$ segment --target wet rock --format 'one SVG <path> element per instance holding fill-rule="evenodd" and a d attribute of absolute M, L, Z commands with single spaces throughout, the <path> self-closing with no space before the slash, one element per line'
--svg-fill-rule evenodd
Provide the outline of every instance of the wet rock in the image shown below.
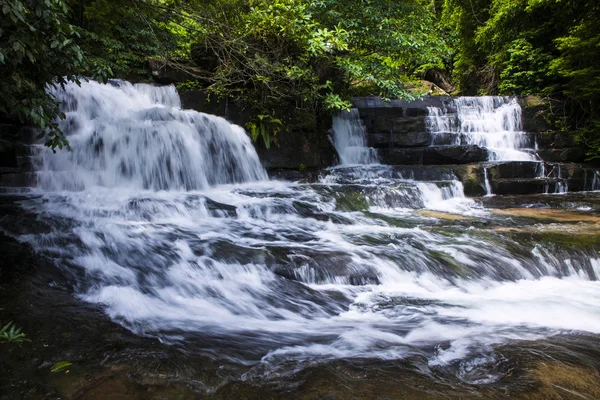
<path fill-rule="evenodd" d="M 554 179 L 545 179 L 537 178 L 535 179 L 498 179 L 491 181 L 491 184 L 494 194 L 501 195 L 514 195 L 529 194 L 554 193 L 557 189 L 558 181 Z"/>
<path fill-rule="evenodd" d="M 511 162 L 505 162 L 487 167 L 488 175 L 489 179 L 496 179 L 525 178 L 535 178 L 539 176 L 541 171 L 541 163 L 534 161 L 515 161 Z"/>
<path fill-rule="evenodd" d="M 311 170 L 303 169 L 305 170 L 281 169 L 271 169 L 267 171 L 271 179 L 281 180 L 295 182 L 309 183 L 313 183 L 317 181 L 320 175 L 321 171 L 319 170 Z"/>
<path fill-rule="evenodd" d="M 389 132 L 391 133 L 373 133 L 368 135 L 368 142 L 370 147 L 380 148 L 391 147 L 417 147 L 430 146 L 432 143 L 432 134 L 428 132 L 419 132 L 395 133 Z"/>
<path fill-rule="evenodd" d="M 486 161 L 489 156 L 488 150 L 475 145 L 470 145 L 466 146 L 435 146 L 420 148 L 402 148 L 380 149 L 378 151 L 379 157 L 384 164 L 397 165 L 407 165 L 420 164 L 433 165 L 456 164 L 466 164 Z"/>
<path fill-rule="evenodd" d="M 464 194 L 467 196 L 482 196 L 486 194 L 484 170 L 483 166 L 480 164 L 476 164 L 472 165 L 465 165 L 453 167 L 454 172 L 463 185 Z"/>

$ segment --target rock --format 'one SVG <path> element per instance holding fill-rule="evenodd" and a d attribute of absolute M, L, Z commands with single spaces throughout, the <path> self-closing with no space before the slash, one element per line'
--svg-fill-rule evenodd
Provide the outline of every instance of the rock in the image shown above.
<path fill-rule="evenodd" d="M 488 177 L 490 180 L 497 179 L 531 178 L 537 178 L 540 174 L 542 166 L 542 163 L 535 161 L 513 161 L 509 162 L 505 162 L 487 167 Z"/>
<path fill-rule="evenodd" d="M 423 74 L 423 79 L 430 81 L 442 89 L 447 93 L 452 93 L 456 91 L 456 87 L 449 82 L 444 73 L 436 69 L 427 69 Z"/>
<path fill-rule="evenodd" d="M 184 90 L 179 92 L 183 109 L 190 109 L 205 113 L 212 114 L 225 118 L 229 121 L 241 126 L 243 126 L 249 121 L 252 116 L 248 110 L 244 110 L 240 105 L 233 101 L 226 98 L 218 98 L 217 96 L 208 94 L 205 90 L 200 89 L 196 90 Z"/>
<path fill-rule="evenodd" d="M 368 132 L 371 133 L 390 132 L 397 133 L 417 133 L 426 131 L 426 127 L 425 118 L 422 116 L 379 116 L 375 117 L 371 116 L 363 116 L 361 113 L 361 118 Z"/>
<path fill-rule="evenodd" d="M 493 193 L 497 195 L 513 195 L 532 194 L 551 193 L 555 192 L 558 182 L 556 179 L 545 179 L 538 178 L 534 179 L 499 179 L 491 181 Z"/>
<path fill-rule="evenodd" d="M 489 156 L 488 150 L 475 145 L 469 145 L 467 146 L 435 146 L 419 148 L 397 148 L 379 149 L 378 153 L 382 163 L 393 165 L 408 165 L 419 164 L 432 165 L 455 164 L 466 164 L 486 161 Z"/>
<path fill-rule="evenodd" d="M 373 133 L 368 135 L 368 142 L 370 147 L 380 148 L 391 147 L 417 147 L 430 146 L 432 143 L 432 137 L 431 133 L 427 132 L 391 133 Z"/>
<path fill-rule="evenodd" d="M 523 130 L 527 132 L 544 132 L 551 129 L 546 120 L 546 114 L 548 113 L 549 103 L 538 96 L 525 96 L 518 99 L 519 103 L 522 108 L 522 114 Z"/>
<path fill-rule="evenodd" d="M 297 132 L 290 132 L 277 136 L 278 143 L 267 149 L 261 146 L 257 146 L 257 152 L 264 167 L 268 170 L 282 169 L 299 171 L 305 169 L 309 170 L 323 168 L 333 165 L 334 157 L 335 152 L 331 143 L 323 137 L 316 140 L 310 140 L 301 133 Z"/>
<path fill-rule="evenodd" d="M 443 107 L 450 104 L 453 98 L 449 96 L 425 96 L 416 100 L 397 100 L 385 101 L 380 97 L 376 97 L 355 97 L 351 99 L 355 107 L 359 109 L 362 115 L 363 111 L 367 113 L 374 112 L 385 112 L 387 109 L 391 114 L 387 115 L 398 115 L 398 112 L 408 112 L 405 110 L 421 110 L 417 113 L 424 115 L 427 115 L 427 107 Z"/>
<path fill-rule="evenodd" d="M 17 159 L 17 153 L 16 148 L 14 142 L 4 141 L 0 141 L 0 167 L 8 167 L 15 168 L 18 166 Z"/>
<path fill-rule="evenodd" d="M 584 162 L 586 158 L 586 152 L 584 148 L 578 147 L 569 147 L 571 148 L 557 149 L 538 149 L 537 155 L 543 160 L 547 162 L 573 162 L 577 163 Z"/>
<path fill-rule="evenodd" d="M 300 171 L 301 170 L 283 169 L 270 169 L 268 172 L 270 179 L 289 181 L 294 182 L 313 183 L 318 181 L 320 173 L 320 170 L 308 170 L 308 169 Z"/>
<path fill-rule="evenodd" d="M 563 133 L 559 133 L 554 136 L 554 146 L 552 147 L 558 148 L 573 147 L 577 146 L 577 144 L 572 136 Z"/>

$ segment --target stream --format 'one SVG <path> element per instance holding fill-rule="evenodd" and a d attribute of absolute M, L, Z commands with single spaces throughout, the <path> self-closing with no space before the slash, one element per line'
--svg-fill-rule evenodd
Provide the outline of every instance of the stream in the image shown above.
<path fill-rule="evenodd" d="M 73 149 L 55 153 L 41 145 L 35 147 L 36 186 L 20 192 L 18 207 L 31 217 L 28 224 L 14 224 L 10 218 L 0 219 L 2 230 L 51 260 L 72 285 L 74 298 L 99 306 L 110 319 L 133 333 L 191 353 L 204 354 L 216 363 L 244 366 L 235 380 L 285 383 L 307 369 L 343 362 L 411 363 L 424 376 L 474 387 L 502 384 L 511 374 L 522 350 L 550 340 L 590 340 L 597 348 L 600 331 L 600 198 L 596 195 L 545 195 L 516 198 L 466 198 L 460 182 L 442 168 L 386 166 L 378 163 L 353 116 L 334 119 L 334 139 L 342 164 L 323 171 L 316 183 L 270 181 L 245 131 L 219 117 L 182 109 L 176 89 L 117 81 L 104 85 L 91 81 L 54 91 L 67 117 L 61 124 Z M 490 140 L 485 110 L 478 109 L 460 122 L 442 123 L 443 112 L 431 110 L 433 132 L 455 135 L 455 140 L 490 146 L 496 159 L 533 160 L 533 154 L 516 150 L 517 139 L 504 133 L 501 140 Z M 517 113 L 511 100 L 502 101 L 507 115 Z M 465 99 L 456 106 L 473 110 L 473 103 Z M 582 364 L 575 351 L 567 361 Z"/>

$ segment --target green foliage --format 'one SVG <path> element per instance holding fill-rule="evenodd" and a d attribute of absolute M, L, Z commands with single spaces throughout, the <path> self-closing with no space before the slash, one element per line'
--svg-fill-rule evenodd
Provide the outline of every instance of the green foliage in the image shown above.
<path fill-rule="evenodd" d="M 280 130 L 282 125 L 282 121 L 270 114 L 259 114 L 251 121 L 246 124 L 246 126 L 250 131 L 252 140 L 256 143 L 260 137 L 263 143 L 268 150 L 275 136 Z"/>
<path fill-rule="evenodd" d="M 72 363 L 68 361 L 62 361 L 58 362 L 53 365 L 52 366 L 50 370 L 51 373 L 56 373 L 60 372 L 65 371 L 68 373 L 68 368 L 72 366 Z"/>
<path fill-rule="evenodd" d="M 27 341 L 30 341 L 22 331 L 21 328 L 17 327 L 13 322 L 9 322 L 0 328 L 0 343 L 13 343 L 20 344 Z"/>
<path fill-rule="evenodd" d="M 600 57 L 600 3 L 594 0 L 444 0 L 444 21 L 448 28 L 453 30 L 457 40 L 454 68 L 454 77 L 458 81 L 460 90 L 469 93 L 540 94 L 552 99 L 551 121 L 554 129 L 573 132 L 578 141 L 589 148 L 589 158 L 600 158 L 600 113 L 597 106 L 600 96 L 600 68 L 597 61 Z"/>
<path fill-rule="evenodd" d="M 66 3 L 61 0 L 0 0 L 0 82 L 0 115 L 9 118 L 32 124 L 43 130 L 47 138 L 47 145 L 60 148 L 69 145 L 57 124 L 57 119 L 62 116 L 53 97 L 44 90 L 48 84 L 62 85 L 69 81 L 77 81 L 76 75 L 83 62 L 83 54 L 76 42 L 78 35 L 75 27 L 68 23 L 68 11 Z"/>
<path fill-rule="evenodd" d="M 430 2 L 423 0 L 407 0 L 401 1 L 381 0 L 365 2 L 360 0 L 341 1 L 337 0 L 308 1 L 304 0 L 248 1 L 230 0 L 228 1 L 191 2 L 176 5 L 186 18 L 181 24 L 190 28 L 188 32 L 194 41 L 191 52 L 198 67 L 205 69 L 207 73 L 201 78 L 207 82 L 208 89 L 218 95 L 239 100 L 256 115 L 263 114 L 262 110 L 277 110 L 277 117 L 283 121 L 296 117 L 296 113 L 281 110 L 296 110 L 302 114 L 306 111 L 316 115 L 348 109 L 350 96 L 358 92 L 394 98 L 411 97 L 404 85 L 405 77 L 416 71 L 424 64 L 441 66 L 449 50 L 435 21 Z M 257 121 L 253 121 L 256 132 L 262 132 Z"/>
<path fill-rule="evenodd" d="M 500 73 L 500 81 L 498 89 L 501 94 L 538 94 L 543 92 L 545 81 L 549 73 L 548 67 L 551 60 L 551 56 L 542 52 L 539 48 L 534 48 L 526 39 L 517 39 L 512 41 L 507 49 L 507 58 L 502 64 L 502 69 Z"/>
<path fill-rule="evenodd" d="M 181 37 L 181 31 L 177 23 L 181 18 L 168 10 L 173 2 L 156 0 L 135 1 L 119 0 L 68 0 L 71 8 L 71 20 L 78 28 L 80 36 L 80 45 L 85 52 L 87 63 L 83 72 L 87 75 L 104 79 L 114 76 L 139 80 L 150 78 L 146 63 L 149 57 L 160 57 L 165 59 L 189 57 L 189 45 L 187 51 Z"/>

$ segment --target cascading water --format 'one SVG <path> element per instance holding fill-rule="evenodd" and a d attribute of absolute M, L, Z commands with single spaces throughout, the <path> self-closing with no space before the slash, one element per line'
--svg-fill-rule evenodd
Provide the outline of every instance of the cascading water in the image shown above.
<path fill-rule="evenodd" d="M 256 367 L 247 376 L 276 373 L 281 376 L 313 363 L 342 358 L 401 359 L 419 354 L 431 367 L 452 366 L 474 357 L 494 361 L 494 346 L 514 339 L 536 339 L 570 330 L 600 333 L 600 260 L 583 253 L 557 253 L 528 237 L 520 244 L 501 229 L 491 233 L 490 224 L 506 224 L 462 197 L 462 188 L 445 170 L 405 169 L 375 165 L 333 169 L 317 184 L 296 184 L 268 180 L 244 131 L 220 118 L 181 109 L 174 89 L 125 84 L 103 85 L 92 82 L 55 91 L 68 116 L 63 125 L 74 151 L 55 154 L 39 146 L 37 195 L 21 203 L 23 208 L 36 215 L 37 230 L 28 225 L 11 224 L 2 228 L 32 244 L 36 250 L 55 260 L 82 300 L 102 304 L 112 319 L 139 334 L 152 336 Z M 426 208 L 479 216 L 445 223 L 418 210 Z M 482 382 L 494 381 L 482 362 Z M 342 162 L 358 162 L 362 157 L 344 156 Z M 350 122 L 338 119 L 338 126 Z"/>
<path fill-rule="evenodd" d="M 479 96 L 481 97 L 460 97 L 454 98 L 449 106 L 444 108 L 434 107 L 429 107 L 429 116 L 427 120 L 428 130 L 434 134 L 434 143 L 439 142 L 460 145 L 472 144 L 491 149 L 491 160 L 517 160 L 521 161 L 536 160 L 533 151 L 525 151 L 528 145 L 528 139 L 522 130 L 521 113 L 521 108 L 515 98 L 507 97 Z"/>
<path fill-rule="evenodd" d="M 333 142 L 340 158 L 340 164 L 344 165 L 367 164 L 378 164 L 378 160 L 376 150 L 367 146 L 366 131 L 359 117 L 359 113 L 357 109 L 352 109 L 348 112 L 344 111 L 334 117 L 332 122 L 333 138 Z"/>
<path fill-rule="evenodd" d="M 247 135 L 242 128 L 231 124 L 221 118 L 192 111 L 181 110 L 179 97 L 174 87 L 158 87 L 142 84 L 135 85 L 125 82 L 114 82 L 108 86 L 93 82 L 83 82 L 80 89 L 75 83 L 68 84 L 65 91 L 54 88 L 50 91 L 62 104 L 62 110 L 67 118 L 60 123 L 61 128 L 67 135 L 73 151 L 54 154 L 46 149 L 42 151 L 38 160 L 37 177 L 39 186 L 47 190 L 83 190 L 95 187 L 125 187 L 138 190 L 201 189 L 217 184 L 245 182 L 266 179 L 266 174 Z"/>

